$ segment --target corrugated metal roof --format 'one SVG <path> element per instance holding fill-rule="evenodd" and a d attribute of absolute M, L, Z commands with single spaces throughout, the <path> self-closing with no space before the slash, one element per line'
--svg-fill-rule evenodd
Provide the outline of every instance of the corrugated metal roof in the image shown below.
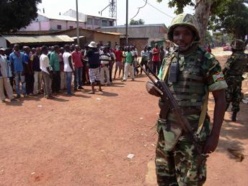
<path fill-rule="evenodd" d="M 119 36 L 123 34 L 118 32 L 114 32 L 100 31 L 96 31 L 100 33 L 101 33 L 114 35 Z"/>
<path fill-rule="evenodd" d="M 151 24 L 137 25 L 128 25 L 129 28 L 144 27 L 154 27 L 161 26 L 167 28 L 167 26 L 163 23 L 159 23 L 161 24 Z M 105 28 L 113 28 L 111 29 L 118 28 L 126 28 L 126 25 L 118 25 L 116 26 L 104 26 L 100 27 L 104 29 Z"/>
<path fill-rule="evenodd" d="M 77 36 L 72 36 L 74 37 L 70 37 L 75 40 L 76 38 L 77 40 Z M 84 38 L 86 36 L 79 36 L 79 38 Z"/>
<path fill-rule="evenodd" d="M 70 37 L 66 35 L 52 35 L 34 36 L 26 36 L 8 35 L 4 35 L 2 36 L 12 44 L 19 43 L 41 43 L 64 42 L 74 42 L 73 38 Z"/>

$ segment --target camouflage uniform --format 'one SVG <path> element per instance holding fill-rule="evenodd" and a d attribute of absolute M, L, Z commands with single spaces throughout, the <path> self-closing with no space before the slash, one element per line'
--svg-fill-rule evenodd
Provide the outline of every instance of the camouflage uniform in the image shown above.
<path fill-rule="evenodd" d="M 236 117 L 237 111 L 238 113 L 240 109 L 239 104 L 242 98 L 241 91 L 243 77 L 242 76 L 243 73 L 246 69 L 248 61 L 247 55 L 244 52 L 244 50 L 245 46 L 243 41 L 241 40 L 234 40 L 231 45 L 233 52 L 231 56 L 228 59 L 225 65 L 225 67 L 223 71 L 228 85 L 228 89 L 226 89 L 226 93 L 227 109 L 229 105 L 232 101 L 232 109 L 233 113 L 232 118 L 233 121 L 236 121 Z"/>
<path fill-rule="evenodd" d="M 214 56 L 200 48 L 196 42 L 194 43 L 186 54 L 181 54 L 176 51 L 164 59 L 160 70 L 159 77 L 160 79 L 165 81 L 183 111 L 184 115 L 192 126 L 193 132 L 196 133 L 203 103 L 206 98 L 208 91 L 213 91 L 226 88 L 227 86 L 218 61 L 214 57 Z M 177 134 L 178 128 L 174 134 L 168 134 L 168 128 L 174 128 L 174 124 L 179 125 L 176 121 L 176 118 L 170 110 L 165 119 L 162 119 L 161 113 L 157 123 L 158 141 L 156 151 L 156 159 L 155 159 L 157 179 L 158 185 L 163 186 L 202 186 L 206 179 L 206 164 L 205 164 L 207 156 L 202 154 L 199 154 L 191 139 L 189 137 L 184 131 L 178 132 L 178 138 L 174 147 L 168 150 L 167 145 L 170 141 L 170 137 L 173 139 Z M 179 15 L 179 21 L 174 19 L 174 24 L 169 28 L 168 37 L 172 41 L 172 33 L 174 28 L 178 25 L 187 25 L 196 33 L 196 41 L 199 41 L 199 35 L 197 30 L 190 22 L 188 23 L 190 17 Z M 210 120 L 207 113 L 201 131 L 197 136 L 198 143 L 203 145 L 210 133 Z M 170 82 L 168 79 L 168 75 L 164 75 L 168 66 L 170 72 L 173 63 L 179 63 L 179 72 L 177 82 Z M 162 99 L 159 102 L 161 109 L 163 105 Z"/>

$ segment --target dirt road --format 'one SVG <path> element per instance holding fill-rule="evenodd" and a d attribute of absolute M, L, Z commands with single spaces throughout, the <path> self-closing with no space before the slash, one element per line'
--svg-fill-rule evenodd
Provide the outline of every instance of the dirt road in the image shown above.
<path fill-rule="evenodd" d="M 156 186 L 156 181 L 154 171 L 154 152 L 157 135 L 154 126 L 158 113 L 157 98 L 148 95 L 145 90 L 146 76 L 140 76 L 133 82 L 129 80 L 123 84 L 119 79 L 115 81 L 112 87 L 103 87 L 103 93 L 98 92 L 94 95 L 87 94 L 90 88 L 86 86 L 84 91 L 76 92 L 75 96 L 69 97 L 61 94 L 53 100 L 48 100 L 41 97 L 22 98 L 19 102 L 13 103 L 0 104 L 0 186 L 103 186 Z M 226 112 L 219 145 L 217 151 L 210 155 L 208 162 L 208 178 L 205 186 L 246 186 L 248 181 L 247 173 L 248 169 L 248 124 L 247 105 L 242 103 L 237 122 L 230 122 L 230 112 Z M 238 162 L 227 153 L 227 148 L 234 145 L 244 148 L 245 160 Z M 217 56 L 223 63 L 225 59 L 220 50 L 216 51 Z M 214 111 L 211 97 L 209 107 L 210 114 Z M 244 81 L 244 93 L 247 89 L 248 83 Z"/>

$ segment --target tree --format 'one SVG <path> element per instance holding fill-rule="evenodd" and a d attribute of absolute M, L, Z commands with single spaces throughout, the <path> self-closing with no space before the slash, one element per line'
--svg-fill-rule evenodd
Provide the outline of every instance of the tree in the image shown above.
<path fill-rule="evenodd" d="M 187 5 L 194 6 L 195 8 L 195 16 L 198 23 L 198 27 L 199 33 L 201 38 L 205 38 L 207 28 L 209 19 L 211 13 L 215 11 L 216 8 L 221 7 L 222 7 L 228 2 L 237 1 L 235 0 L 193 0 L 195 1 L 189 0 L 169 0 L 168 4 L 170 8 L 171 7 L 176 7 L 176 9 L 175 13 L 178 14 L 183 12 L 183 8 Z M 242 1 L 247 3 L 248 1 L 248 0 L 242 0 Z M 159 2 L 164 1 L 162 0 L 156 0 Z M 202 40 L 201 43 L 204 44 L 204 40 Z"/>
<path fill-rule="evenodd" d="M 248 8 L 244 5 L 242 0 L 237 0 L 235 1 L 227 2 L 226 6 L 220 7 L 219 6 L 211 17 L 210 21 L 209 28 L 215 31 L 220 31 L 226 33 L 231 34 L 236 38 L 242 39 L 244 40 L 246 35 L 248 34 L 248 19 L 247 21 L 248 13 Z"/>
<path fill-rule="evenodd" d="M 206 34 L 205 38 L 204 43 L 209 44 L 213 43 L 213 38 L 209 31 L 207 31 Z"/>
<path fill-rule="evenodd" d="M 171 7 L 176 7 L 176 9 L 175 13 L 178 14 L 183 12 L 183 8 L 188 5 L 193 6 L 195 6 L 195 16 L 198 23 L 198 25 L 197 26 L 199 31 L 200 37 L 201 38 L 205 38 L 207 26 L 211 8 L 215 0 L 197 0 L 193 1 L 189 0 L 169 0 L 168 4 L 170 8 Z M 200 43 L 204 44 L 204 39 L 202 39 Z M 162 0 L 156 0 L 159 2 L 164 1 Z M 226 1 L 224 0 L 218 0 L 221 1 Z"/>
<path fill-rule="evenodd" d="M 0 3 L 0 33 L 3 33 L 14 32 L 25 26 L 29 25 L 33 19 L 34 20 L 37 16 L 37 4 L 41 2 L 41 0 L 1 0 Z"/>
<path fill-rule="evenodd" d="M 131 19 L 130 23 L 128 24 L 133 25 L 144 25 L 144 21 L 141 19 L 137 20 Z"/>

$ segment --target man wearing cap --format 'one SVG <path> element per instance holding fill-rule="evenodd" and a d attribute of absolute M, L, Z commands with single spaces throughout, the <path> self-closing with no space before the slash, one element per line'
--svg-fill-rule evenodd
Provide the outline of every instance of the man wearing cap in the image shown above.
<path fill-rule="evenodd" d="M 8 69 L 7 56 L 5 54 L 5 50 L 4 48 L 0 48 L 0 98 L 2 102 L 5 102 L 6 96 L 5 98 L 4 90 L 6 91 L 7 95 L 11 102 L 13 99 L 14 101 L 13 90 L 11 86 L 10 81 L 8 77 Z"/>
<path fill-rule="evenodd" d="M 89 77 L 91 85 L 92 90 L 88 93 L 93 94 L 95 94 L 95 88 L 94 88 L 97 83 L 99 87 L 99 91 L 102 91 L 101 87 L 100 78 L 100 55 L 98 47 L 97 49 L 97 44 L 93 41 L 91 41 L 89 45 L 88 44 L 89 50 L 87 52 L 86 57 L 88 57 L 89 69 Z"/>
<path fill-rule="evenodd" d="M 167 106 L 161 98 L 158 102 L 161 109 L 157 124 L 158 140 L 156 151 L 156 160 L 155 158 L 157 181 L 159 186 L 168 186 L 172 185 L 187 186 L 200 186 L 204 184 L 206 180 L 206 161 L 208 154 L 214 152 L 218 144 L 219 137 L 225 111 L 225 89 L 227 85 L 224 79 L 219 62 L 215 58 L 214 56 L 207 52 L 199 46 L 200 37 L 196 25 L 195 19 L 192 15 L 186 14 L 180 14 L 173 20 L 168 32 L 168 39 L 177 45 L 177 49 L 170 55 L 163 60 L 159 75 L 160 80 L 165 82 L 178 104 L 182 111 L 182 115 L 187 119 L 189 123 L 194 136 L 192 136 L 183 130 L 172 110 Z M 207 113 L 208 92 L 212 92 L 215 102 L 212 130 L 210 128 L 210 118 Z M 149 93 L 159 97 L 160 94 L 151 82 L 147 82 L 146 87 Z M 163 110 L 167 110 L 166 114 Z M 196 141 L 198 145 L 193 142 Z"/>

